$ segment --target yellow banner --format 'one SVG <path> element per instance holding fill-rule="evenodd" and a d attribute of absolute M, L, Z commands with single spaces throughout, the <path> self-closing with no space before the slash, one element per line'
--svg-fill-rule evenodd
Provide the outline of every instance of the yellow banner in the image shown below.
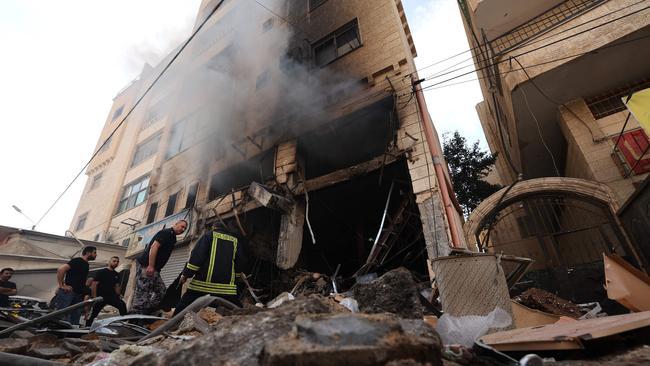
<path fill-rule="evenodd" d="M 624 104 L 626 104 L 627 108 L 637 120 L 648 135 L 650 135 L 650 88 L 633 93 L 628 102 L 626 97 L 622 98 Z"/>

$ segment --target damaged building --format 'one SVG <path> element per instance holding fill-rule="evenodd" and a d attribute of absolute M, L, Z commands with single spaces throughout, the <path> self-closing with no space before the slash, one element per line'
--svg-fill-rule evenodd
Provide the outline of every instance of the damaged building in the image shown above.
<path fill-rule="evenodd" d="M 647 272 L 650 258 L 647 231 L 649 221 L 647 187 L 650 162 L 648 133 L 625 105 L 633 94 L 650 87 L 648 60 L 650 25 L 647 1 L 601 0 L 542 1 L 526 3 L 514 1 L 467 0 L 459 3 L 484 99 L 476 108 L 491 151 L 499 154 L 495 169 L 504 188 L 481 203 L 466 221 L 465 232 L 468 242 L 485 250 L 535 259 L 525 280 L 578 303 L 605 300 L 603 254 L 621 256 L 634 266 Z"/>
<path fill-rule="evenodd" d="M 427 261 L 448 254 L 451 247 L 465 248 L 461 212 L 454 195 L 438 137 L 427 110 L 413 60 L 417 54 L 401 0 L 316 0 L 251 2 L 203 0 L 195 22 L 196 36 L 176 49 L 155 67 L 145 66 L 140 76 L 117 94 L 97 145 L 98 152 L 87 170 L 88 180 L 70 228 L 79 237 L 125 245 L 128 259 L 136 258 L 157 231 L 185 218 L 190 224 L 161 274 L 169 285 L 182 269 L 197 238 L 215 222 L 226 222 L 239 230 L 248 243 L 244 249 L 252 265 L 253 287 L 274 287 L 284 270 L 299 269 L 348 277 L 405 266 L 428 278 Z"/>

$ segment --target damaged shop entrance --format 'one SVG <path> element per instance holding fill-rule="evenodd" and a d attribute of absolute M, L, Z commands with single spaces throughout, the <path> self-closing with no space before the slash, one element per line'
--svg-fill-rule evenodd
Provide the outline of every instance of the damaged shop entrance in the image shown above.
<path fill-rule="evenodd" d="M 277 207 L 261 207 L 229 217 L 218 217 L 211 221 L 222 220 L 230 226 L 245 232 L 245 251 L 249 260 L 252 287 L 264 290 L 258 294 L 263 300 L 269 300 L 283 292 L 302 291 L 296 280 L 303 272 L 323 274 L 323 279 L 314 278 L 313 284 L 304 283 L 311 291 L 324 294 L 347 290 L 361 276 L 366 279 L 398 267 L 405 267 L 422 279 L 428 281 L 427 256 L 418 209 L 411 189 L 406 162 L 401 159 L 373 171 L 364 173 L 337 184 L 293 197 L 290 203 L 299 207 L 298 217 Z M 301 227 L 287 228 L 298 223 Z"/>

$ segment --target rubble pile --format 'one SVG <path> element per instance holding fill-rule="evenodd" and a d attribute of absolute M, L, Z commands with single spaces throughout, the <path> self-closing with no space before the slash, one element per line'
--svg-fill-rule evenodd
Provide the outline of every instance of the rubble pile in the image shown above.
<path fill-rule="evenodd" d="M 580 318 L 584 313 L 583 309 L 577 305 L 571 302 L 544 290 L 536 288 L 531 288 L 515 298 L 515 301 L 530 308 L 542 311 L 548 313 L 561 316 L 565 316 L 573 318 Z"/>
<path fill-rule="evenodd" d="M 359 304 L 359 310 L 364 313 L 382 313 L 387 312 L 395 314 L 403 318 L 417 318 L 422 319 L 423 315 L 423 309 L 420 300 L 418 287 L 411 274 L 406 268 L 399 268 L 388 272 L 382 276 L 366 284 L 357 284 L 353 286 L 349 293 Z"/>

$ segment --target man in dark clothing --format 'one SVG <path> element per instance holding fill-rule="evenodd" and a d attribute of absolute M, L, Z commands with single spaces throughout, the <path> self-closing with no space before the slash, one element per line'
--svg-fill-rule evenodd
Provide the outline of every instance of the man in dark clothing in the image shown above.
<path fill-rule="evenodd" d="M 16 288 L 16 284 L 10 281 L 14 271 L 12 268 L 5 268 L 0 271 L 0 307 L 9 307 L 9 296 L 14 296 L 17 292 Z"/>
<path fill-rule="evenodd" d="M 176 236 L 181 234 L 187 229 L 187 222 L 184 220 L 180 220 L 171 227 L 159 231 L 152 239 L 136 262 L 136 283 L 130 312 L 134 314 L 151 314 L 157 310 L 164 295 L 165 289 L 165 285 L 161 277 L 160 272 L 169 259 L 176 243 Z"/>
<path fill-rule="evenodd" d="M 113 256 L 108 263 L 106 268 L 100 270 L 96 273 L 91 287 L 93 292 L 92 297 L 102 296 L 103 301 L 94 304 L 92 312 L 86 323 L 87 326 L 91 325 L 94 320 L 100 312 L 106 305 L 110 305 L 118 309 L 120 315 L 126 315 L 127 313 L 126 304 L 120 298 L 121 289 L 119 275 L 115 270 L 119 264 L 119 257 Z"/>
<path fill-rule="evenodd" d="M 97 253 L 96 248 L 92 246 L 88 246 L 83 248 L 81 257 L 73 258 L 67 263 L 59 267 L 57 271 L 58 289 L 54 301 L 55 309 L 62 309 L 81 302 L 87 290 L 86 282 L 89 270 L 89 261 L 95 260 Z M 73 325 L 78 325 L 83 309 L 79 308 L 63 316 L 65 321 L 66 320 Z"/>
<path fill-rule="evenodd" d="M 180 283 L 184 283 L 191 278 L 186 290 L 175 309 L 174 316 L 180 312 L 198 298 L 207 294 L 219 297 L 241 306 L 237 293 L 236 278 L 246 265 L 241 242 L 237 235 L 220 225 L 202 236 L 193 249 L 190 258 L 180 278 Z"/>

